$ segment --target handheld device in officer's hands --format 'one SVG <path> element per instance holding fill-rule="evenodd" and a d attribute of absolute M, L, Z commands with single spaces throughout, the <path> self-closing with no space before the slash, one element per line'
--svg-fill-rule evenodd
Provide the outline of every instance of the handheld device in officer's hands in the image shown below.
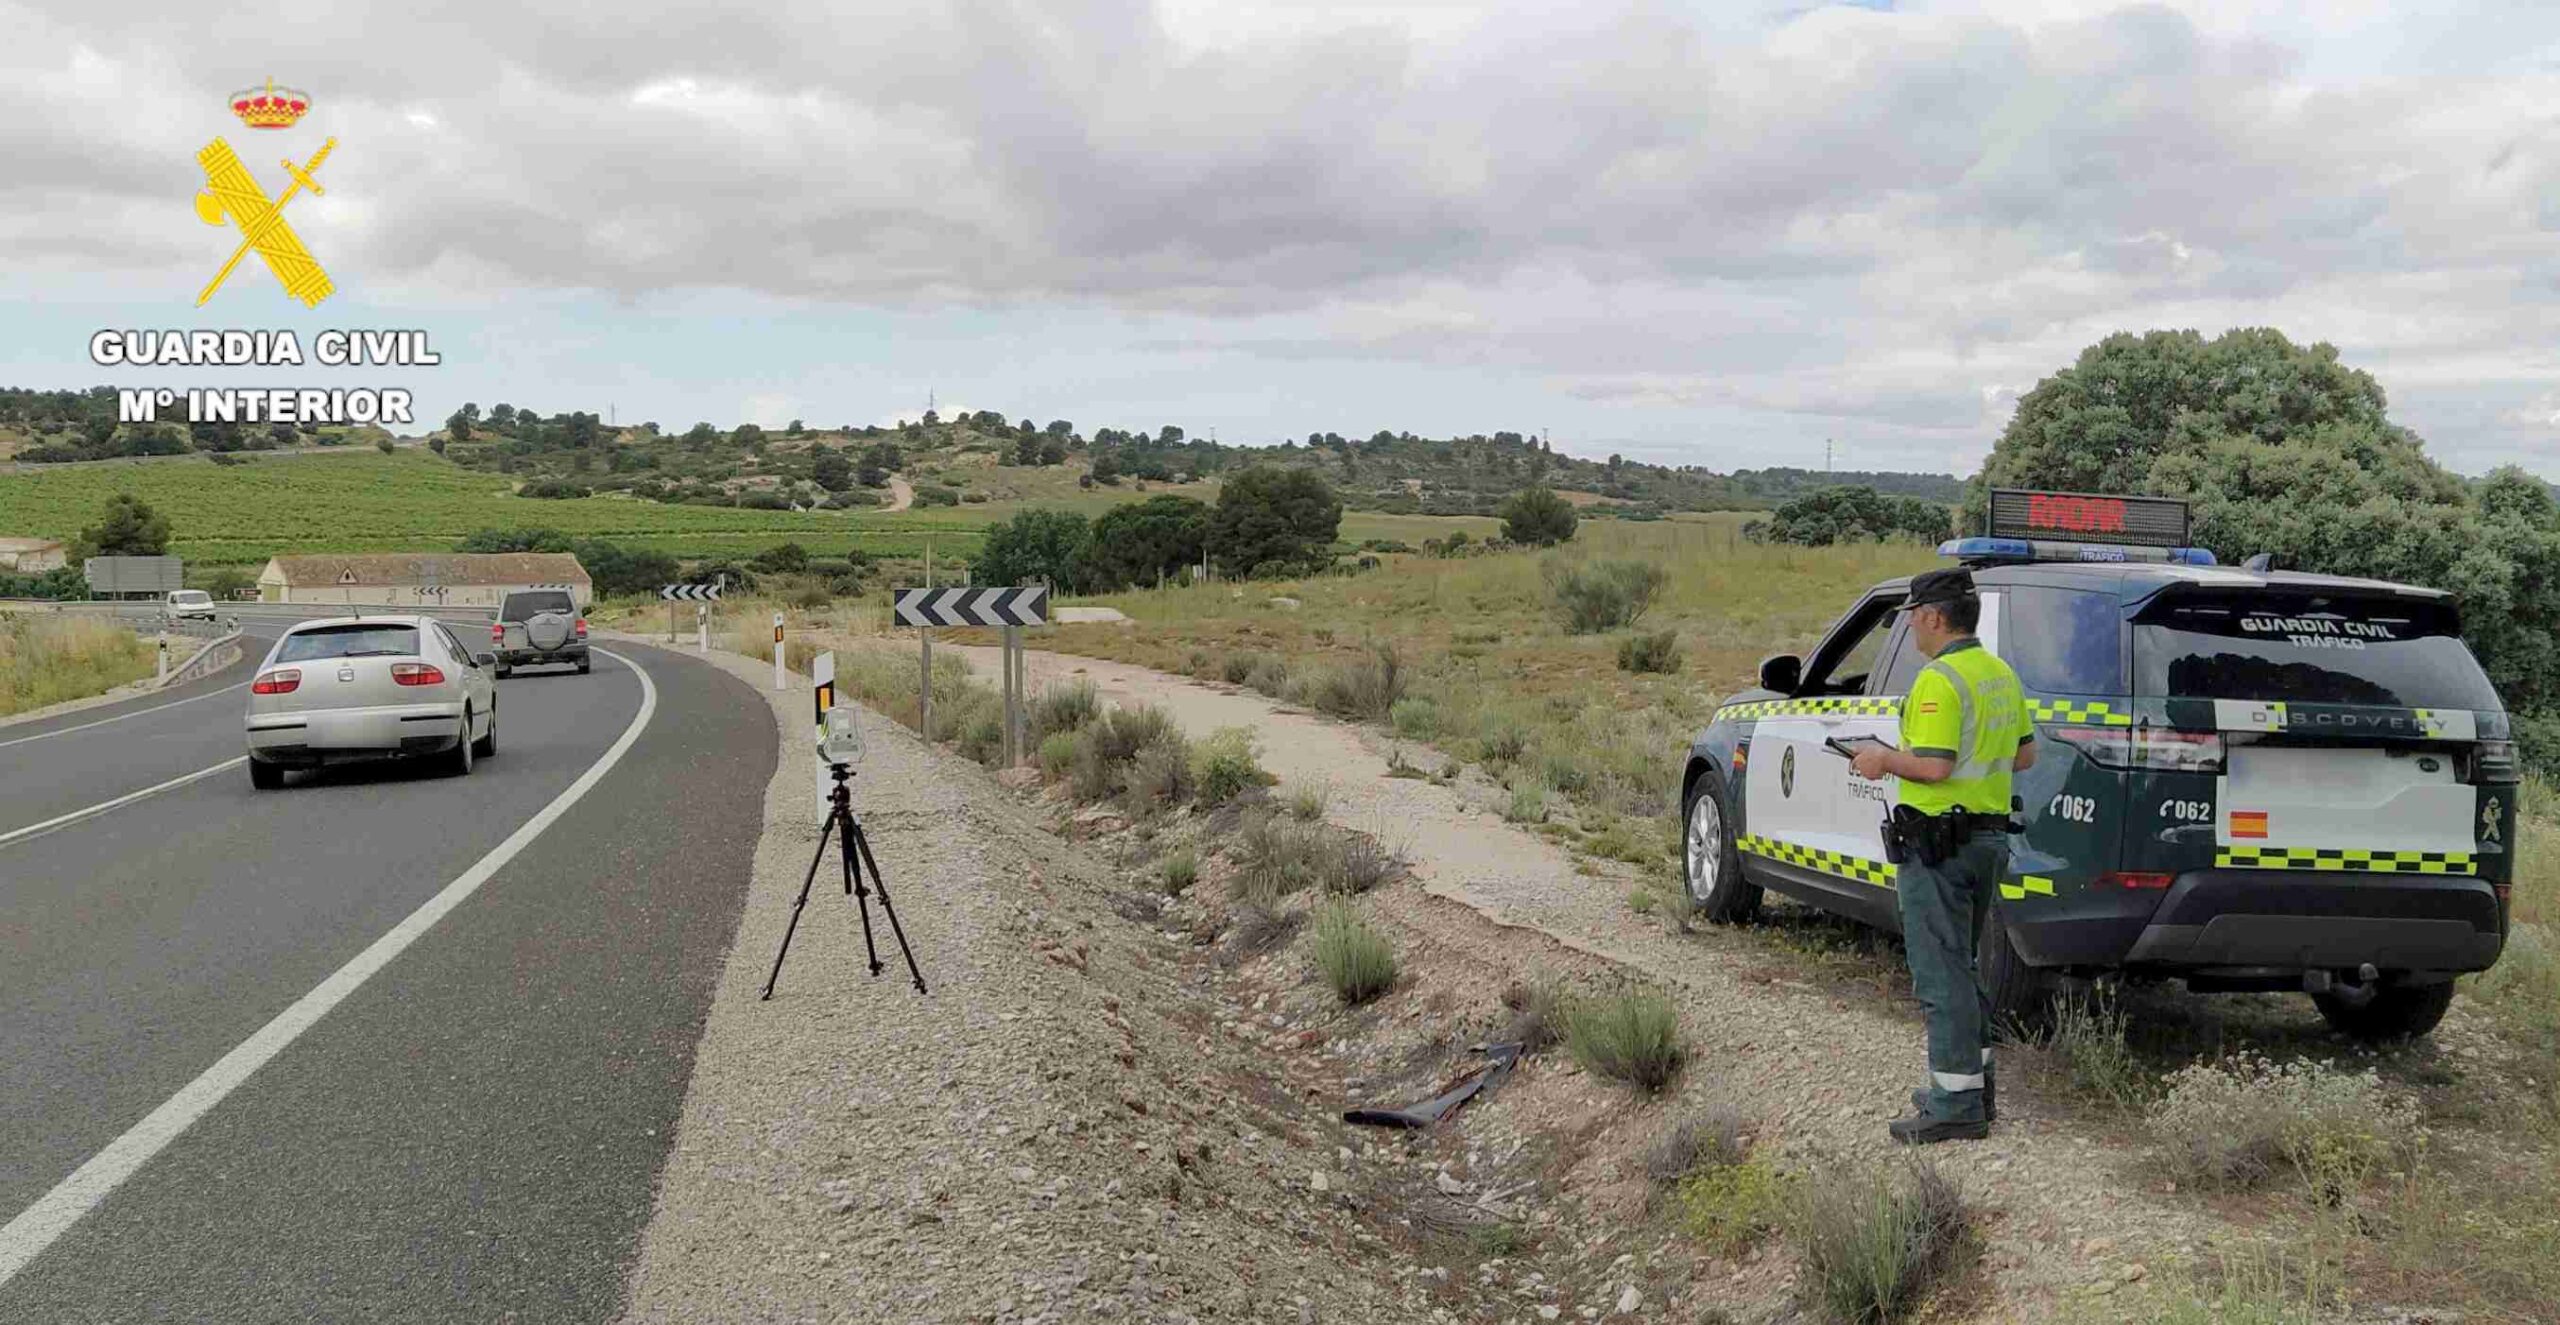
<path fill-rule="evenodd" d="M 1824 743 L 1825 749 L 1845 758 L 1854 758 L 1859 751 L 1859 747 L 1870 745 L 1890 750 L 1896 748 L 1889 743 L 1873 736 L 1860 736 L 1851 738 L 1826 737 Z"/>

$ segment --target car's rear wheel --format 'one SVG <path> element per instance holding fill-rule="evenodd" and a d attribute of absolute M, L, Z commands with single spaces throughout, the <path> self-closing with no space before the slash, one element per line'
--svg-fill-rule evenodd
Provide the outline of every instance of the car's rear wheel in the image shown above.
<path fill-rule="evenodd" d="M 458 738 L 452 750 L 444 756 L 444 769 L 447 774 L 453 776 L 464 776 L 472 772 L 475 742 L 471 736 L 472 716 L 467 705 L 461 719 Z"/>
<path fill-rule="evenodd" d="M 473 753 L 476 758 L 486 758 L 495 754 L 497 749 L 497 712 L 494 703 L 488 718 L 485 733 L 473 747 Z"/>
<path fill-rule="evenodd" d="M 2360 1041 L 2387 1041 L 2423 1035 L 2433 1030 L 2447 1012 L 2455 986 L 2449 981 L 2437 984 L 2388 986 L 2375 991 L 2370 1000 L 2358 1007 L 2335 994 L 2315 994 L 2312 999 L 2326 1020 L 2337 1031 Z"/>
<path fill-rule="evenodd" d="M 1756 916 L 1763 897 L 1763 888 L 1744 879 L 1739 853 L 1725 819 L 1721 777 L 1709 766 L 1692 783 L 1684 813 L 1684 885 L 1691 903 L 1706 919 L 1719 923 L 1738 923 Z"/>
<path fill-rule="evenodd" d="M 282 788 L 285 780 L 285 769 L 279 765 L 252 757 L 247 761 L 253 788 L 260 790 L 272 790 Z"/>
<path fill-rule="evenodd" d="M 576 670 L 578 674 L 589 674 L 591 670 L 591 662 L 586 656 L 582 656 L 578 659 Z"/>
<path fill-rule="evenodd" d="M 1995 1029 L 2005 1038 L 2012 1033 L 2035 1034 L 2048 1027 L 2052 1019 L 2054 991 L 2041 972 L 2027 963 L 2014 947 L 1997 904 L 1985 908 L 1975 954 L 1978 981 L 1983 991 Z"/>
<path fill-rule="evenodd" d="M 509 666 L 501 665 L 495 671 L 495 677 L 501 680 L 509 678 L 512 674 L 512 670 Z"/>

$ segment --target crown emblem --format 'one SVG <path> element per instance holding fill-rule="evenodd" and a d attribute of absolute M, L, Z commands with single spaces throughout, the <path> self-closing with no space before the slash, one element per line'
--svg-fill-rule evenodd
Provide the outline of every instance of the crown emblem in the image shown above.
<path fill-rule="evenodd" d="M 302 91 L 277 87 L 271 78 L 264 88 L 253 88 L 235 92 L 229 99 L 230 110 L 248 127 L 256 129 L 280 129 L 292 127 L 310 109 L 310 97 Z"/>

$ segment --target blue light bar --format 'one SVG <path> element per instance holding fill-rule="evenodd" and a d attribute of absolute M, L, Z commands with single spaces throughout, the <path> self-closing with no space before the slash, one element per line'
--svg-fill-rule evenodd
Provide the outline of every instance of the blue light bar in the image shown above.
<path fill-rule="evenodd" d="M 2023 562 L 2169 563 L 2196 566 L 2213 566 L 2219 563 L 2209 549 L 2190 547 L 2168 548 L 2050 541 L 2000 537 L 1969 537 L 1944 541 L 1938 548 L 1939 555 L 1970 563 Z"/>
<path fill-rule="evenodd" d="M 2034 560 L 2034 546 L 2029 540 L 2012 538 L 1970 537 L 1944 541 L 1938 548 L 1939 555 L 1962 560 Z"/>

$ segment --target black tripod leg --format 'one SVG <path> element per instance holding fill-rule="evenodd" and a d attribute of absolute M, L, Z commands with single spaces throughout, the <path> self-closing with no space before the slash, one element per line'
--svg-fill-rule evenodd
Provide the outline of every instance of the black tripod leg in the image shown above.
<path fill-rule="evenodd" d="M 822 829 L 816 852 L 796 898 L 781 945 L 775 959 L 760 1001 L 769 1001 L 773 994 L 780 970 L 805 905 L 818 868 L 823 859 L 829 835 L 835 829 L 835 820 L 832 815 Z"/>
<path fill-rule="evenodd" d="M 868 846 L 867 837 L 857 822 L 848 822 L 848 836 L 851 849 L 858 852 L 869 871 L 891 929 L 904 958 L 917 992 L 924 995 L 927 989 L 895 912 L 885 881 Z"/>
<path fill-rule="evenodd" d="M 857 908 L 860 914 L 870 973 L 876 977 L 883 971 L 883 963 L 878 959 L 867 902 L 870 889 L 860 883 L 861 867 L 856 861 L 855 843 L 859 840 L 860 829 L 847 810 L 839 806 L 835 815 L 843 821 L 844 835 L 840 845 L 846 892 L 857 897 Z"/>

